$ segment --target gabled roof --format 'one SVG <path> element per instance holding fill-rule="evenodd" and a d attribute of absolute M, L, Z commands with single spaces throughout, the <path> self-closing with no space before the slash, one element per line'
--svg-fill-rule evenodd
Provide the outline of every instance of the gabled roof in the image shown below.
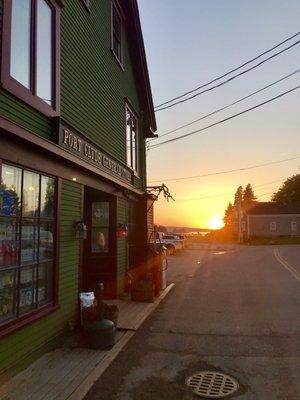
<path fill-rule="evenodd" d="M 248 206 L 246 210 L 244 210 L 246 214 L 253 215 L 272 215 L 293 214 L 299 214 L 300 216 L 300 203 L 296 203 L 286 204 L 275 202 L 253 202 Z"/>
<path fill-rule="evenodd" d="M 119 3 L 122 8 L 125 18 L 125 25 L 126 27 L 133 68 L 136 81 L 137 89 L 141 103 L 142 109 L 144 111 L 143 122 L 145 127 L 149 127 L 149 131 L 146 133 L 146 137 L 155 137 L 154 133 L 157 129 L 150 83 L 142 32 L 141 27 L 139 14 L 137 0 L 119 0 Z"/>

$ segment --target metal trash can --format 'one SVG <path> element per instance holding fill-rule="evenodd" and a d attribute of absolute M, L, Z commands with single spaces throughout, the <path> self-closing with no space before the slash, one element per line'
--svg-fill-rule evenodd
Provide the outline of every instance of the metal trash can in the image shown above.
<path fill-rule="evenodd" d="M 85 336 L 87 341 L 89 345 L 92 349 L 105 349 L 111 347 L 115 344 L 115 333 L 116 329 L 114 323 L 109 320 L 103 319 L 91 325 L 86 331 Z"/>

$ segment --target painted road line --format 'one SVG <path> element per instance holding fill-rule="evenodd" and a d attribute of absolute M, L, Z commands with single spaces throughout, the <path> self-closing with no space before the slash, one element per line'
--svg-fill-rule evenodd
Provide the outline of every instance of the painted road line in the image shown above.
<path fill-rule="evenodd" d="M 279 252 L 279 251 L 277 247 L 274 251 L 274 255 L 277 261 L 288 270 L 295 279 L 299 282 L 300 282 L 300 273 L 296 270 L 284 259 L 282 257 Z"/>

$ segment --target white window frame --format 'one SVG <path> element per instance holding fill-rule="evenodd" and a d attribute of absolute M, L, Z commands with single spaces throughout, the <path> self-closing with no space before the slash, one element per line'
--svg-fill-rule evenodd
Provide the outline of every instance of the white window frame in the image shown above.
<path fill-rule="evenodd" d="M 124 70 L 123 55 L 123 24 L 123 16 L 117 4 L 114 0 L 112 0 L 111 3 L 111 50 L 115 58 L 122 70 Z M 121 24 L 120 33 L 120 58 L 118 55 L 114 50 L 114 39 L 115 35 L 114 24 L 114 13 L 116 13 L 119 19 Z"/>
<path fill-rule="evenodd" d="M 90 5 L 91 1 L 92 0 L 82 0 L 83 3 L 87 10 L 90 11 L 91 3 Z"/>
<path fill-rule="evenodd" d="M 127 166 L 133 170 L 134 174 L 138 176 L 139 170 L 139 120 L 137 115 L 127 103 L 125 106 L 125 123 L 126 145 L 126 160 Z M 135 121 L 136 130 L 134 140 L 133 139 L 133 134 L 134 132 L 132 123 L 129 130 L 128 125 L 128 118 L 127 114 L 129 114 Z M 130 148 L 128 145 L 128 136 L 130 136 Z M 135 144 L 135 146 L 132 145 Z"/>

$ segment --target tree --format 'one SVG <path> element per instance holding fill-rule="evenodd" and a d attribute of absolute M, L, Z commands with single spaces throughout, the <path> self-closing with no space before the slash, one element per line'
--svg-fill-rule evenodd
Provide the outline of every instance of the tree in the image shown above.
<path fill-rule="evenodd" d="M 289 203 L 300 202 L 300 174 L 297 174 L 287 179 L 279 189 L 277 192 L 275 192 L 272 198 L 273 201 L 284 203 Z"/>
<path fill-rule="evenodd" d="M 245 206 L 249 205 L 252 202 L 256 200 L 256 198 L 254 194 L 254 191 L 251 184 L 249 182 L 243 192 L 242 199 L 244 207 Z"/>
<path fill-rule="evenodd" d="M 231 228 L 233 223 L 233 214 L 234 208 L 231 202 L 230 201 L 225 211 L 225 214 L 223 220 L 226 228 Z"/>
<path fill-rule="evenodd" d="M 242 204 L 243 198 L 243 190 L 242 186 L 239 186 L 236 191 L 234 201 L 234 206 L 239 206 L 237 205 Z"/>

